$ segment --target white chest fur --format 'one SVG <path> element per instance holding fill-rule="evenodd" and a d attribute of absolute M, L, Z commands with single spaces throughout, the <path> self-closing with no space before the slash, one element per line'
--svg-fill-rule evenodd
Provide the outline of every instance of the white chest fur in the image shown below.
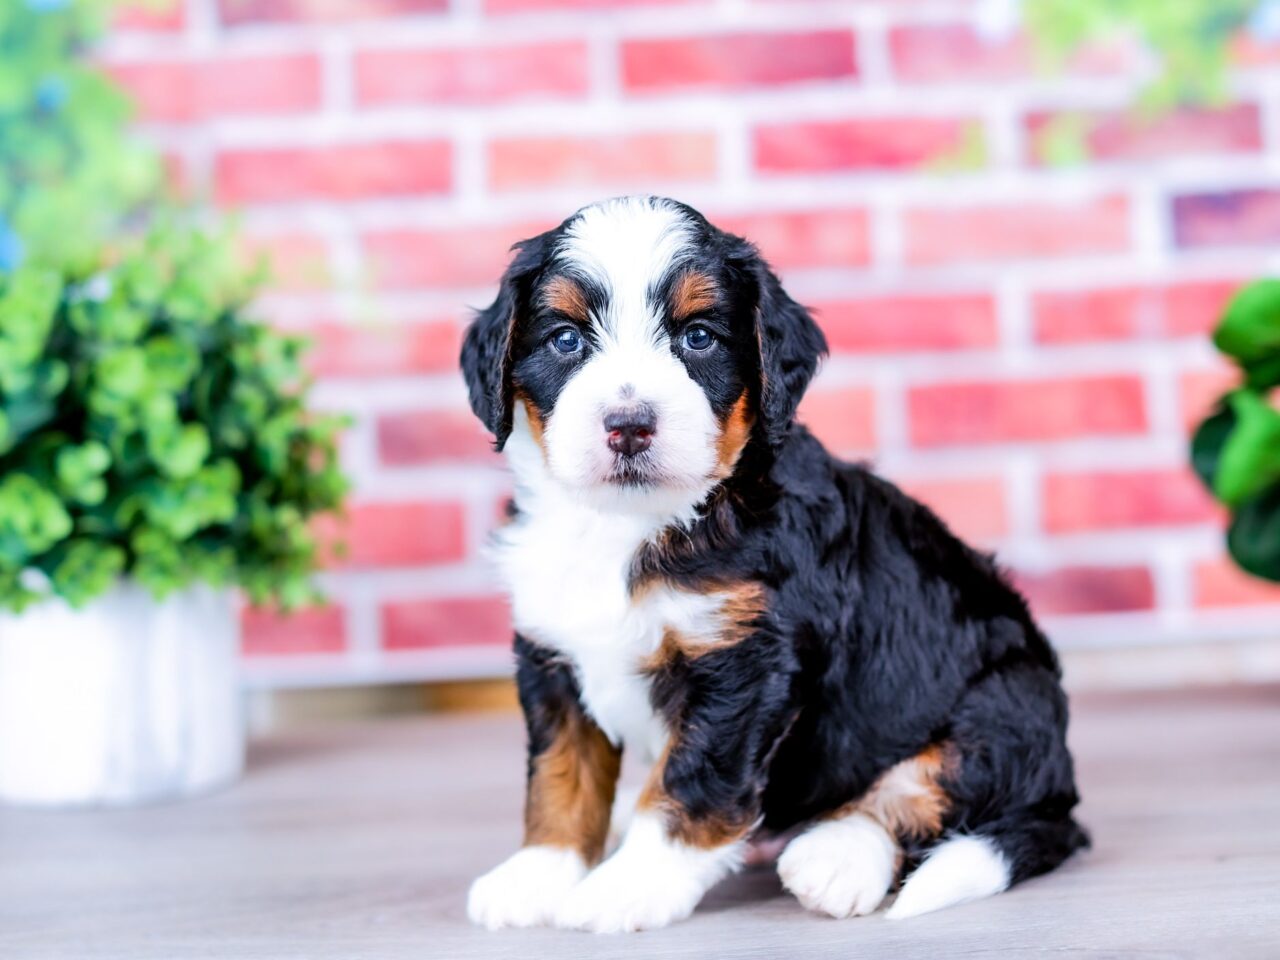
<path fill-rule="evenodd" d="M 550 646 L 567 656 L 575 668 L 586 709 L 612 741 L 655 755 L 665 742 L 666 730 L 650 706 L 648 683 L 641 670 L 642 662 L 659 648 L 664 627 L 660 600 L 653 596 L 640 603 L 631 602 L 626 577 L 637 548 L 656 531 L 652 522 L 634 516 L 607 516 L 591 509 L 540 499 L 535 508 L 502 532 L 495 555 L 511 595 L 515 627 L 534 642 Z"/>
<path fill-rule="evenodd" d="M 637 550 L 666 527 L 694 514 L 692 501 L 676 513 L 644 514 L 602 510 L 585 503 L 548 476 L 541 451 L 531 437 L 524 409 L 517 404 L 514 429 L 505 449 L 517 482 L 516 501 L 521 514 L 496 537 L 493 556 L 512 599 L 514 625 L 529 640 L 557 650 L 573 664 L 586 710 L 611 740 L 639 752 L 642 758 L 656 759 L 668 739 L 665 724 L 652 708 L 644 663 L 659 649 L 666 629 L 675 629 L 686 642 L 712 641 L 719 635 L 724 595 L 650 588 L 640 599 L 632 598 L 627 581 Z"/>

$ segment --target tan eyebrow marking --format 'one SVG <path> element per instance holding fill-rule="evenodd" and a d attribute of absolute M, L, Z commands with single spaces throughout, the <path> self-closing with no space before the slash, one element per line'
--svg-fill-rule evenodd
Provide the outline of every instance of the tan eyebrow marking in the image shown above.
<path fill-rule="evenodd" d="M 567 277 L 557 276 L 548 281 L 544 289 L 542 297 L 544 304 L 549 308 L 562 313 L 574 321 L 585 324 L 589 319 L 589 309 L 586 296 L 581 286 Z"/>
<path fill-rule="evenodd" d="M 673 317 L 676 321 L 680 321 L 713 307 L 720 301 L 720 290 L 715 280 L 706 274 L 691 270 L 682 273 L 673 286 L 671 296 L 671 308 Z"/>

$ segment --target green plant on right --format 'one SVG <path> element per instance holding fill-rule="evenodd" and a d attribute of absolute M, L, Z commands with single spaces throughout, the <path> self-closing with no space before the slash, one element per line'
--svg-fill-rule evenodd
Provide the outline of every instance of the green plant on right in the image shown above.
<path fill-rule="evenodd" d="M 1218 348 L 1240 366 L 1243 384 L 1222 397 L 1215 410 L 1200 426 L 1192 440 L 1193 467 L 1217 498 L 1233 512 L 1227 540 L 1231 555 L 1244 570 L 1263 578 L 1280 582 L 1280 409 L 1276 408 L 1280 392 L 1280 280 L 1266 279 L 1243 288 L 1230 303 L 1213 337 Z"/>

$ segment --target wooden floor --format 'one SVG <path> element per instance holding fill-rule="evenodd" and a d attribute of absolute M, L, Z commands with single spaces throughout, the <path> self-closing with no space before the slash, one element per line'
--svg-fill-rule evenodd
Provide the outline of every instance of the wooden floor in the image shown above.
<path fill-rule="evenodd" d="M 244 783 L 201 802 L 128 811 L 65 814 L 0 811 L 0 958 L 7 960 L 182 960 L 205 957 L 454 960 L 476 957 L 840 958 L 847 960 L 1000 956 L 1280 958 L 1280 690 L 1252 690 L 1077 699 L 1073 732 L 1085 802 L 1081 816 L 1094 833 L 1095 848 L 1056 872 L 996 898 L 908 921 L 888 923 L 880 915 L 841 922 L 806 914 L 764 868 L 730 880 L 713 893 L 690 921 L 663 931 L 618 937 L 548 931 L 489 933 L 468 927 L 462 913 L 469 880 L 513 849 L 519 835 L 521 733 L 515 716 L 397 721 L 289 735 L 258 745 Z"/>

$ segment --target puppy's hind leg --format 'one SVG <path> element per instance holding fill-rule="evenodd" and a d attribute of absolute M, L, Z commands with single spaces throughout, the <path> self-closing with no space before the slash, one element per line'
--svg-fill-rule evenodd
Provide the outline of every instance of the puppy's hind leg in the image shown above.
<path fill-rule="evenodd" d="M 863 796 L 813 827 L 789 844 L 777 864 L 783 884 L 809 909 L 843 918 L 873 912 L 884 900 L 902 864 L 901 840 L 928 840 L 937 836 L 949 801 L 938 782 L 955 758 L 947 745 L 935 745 L 885 771 Z"/>

